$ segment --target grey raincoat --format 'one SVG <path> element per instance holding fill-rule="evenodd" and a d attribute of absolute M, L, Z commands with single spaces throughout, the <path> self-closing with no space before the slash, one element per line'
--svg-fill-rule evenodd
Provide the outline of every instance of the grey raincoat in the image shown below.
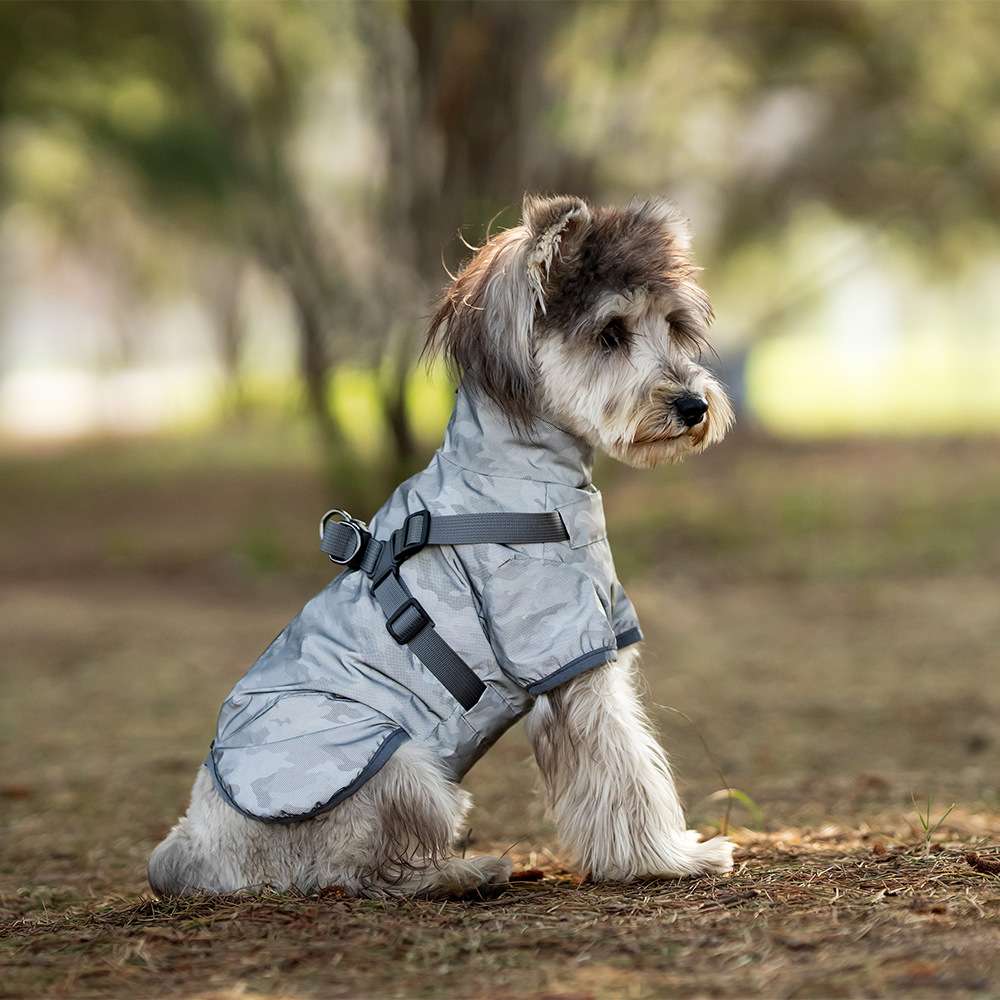
<path fill-rule="evenodd" d="M 407 739 L 429 749 L 457 782 L 499 737 L 531 708 L 534 697 L 616 657 L 617 650 L 642 639 L 636 613 L 616 578 L 606 534 L 601 495 L 591 483 L 592 450 L 582 440 L 544 421 L 535 421 L 530 437 L 517 436 L 497 408 L 461 389 L 443 443 L 426 469 L 400 485 L 368 525 L 375 538 L 386 538 L 412 512 L 425 508 L 433 514 L 559 511 L 569 541 L 523 545 L 482 544 L 426 547 L 401 567 L 399 576 L 432 618 L 439 634 L 486 685 L 478 701 L 466 711 L 405 645 L 398 645 L 386 631 L 386 619 L 361 572 L 344 572 L 323 589 L 277 637 L 234 688 L 220 711 L 216 736 L 206 762 L 223 797 L 245 815 L 268 822 L 305 819 L 336 805 L 367 782 Z"/>

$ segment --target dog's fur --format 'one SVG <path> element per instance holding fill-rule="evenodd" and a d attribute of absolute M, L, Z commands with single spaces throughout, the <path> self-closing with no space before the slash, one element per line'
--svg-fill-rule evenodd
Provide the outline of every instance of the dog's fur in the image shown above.
<path fill-rule="evenodd" d="M 594 208 L 574 197 L 527 197 L 521 224 L 488 240 L 448 289 L 431 323 L 426 351 L 443 353 L 469 388 L 487 394 L 517 426 L 541 416 L 629 464 L 642 467 L 681 459 L 722 439 L 733 418 L 722 387 L 696 359 L 712 315 L 707 298 L 696 282 L 687 225 L 671 204 L 656 199 L 619 208 Z M 149 858 L 149 882 L 158 893 L 225 892 L 267 885 L 306 891 L 334 884 L 354 894 L 455 894 L 508 877 L 510 865 L 500 858 L 458 858 L 450 850 L 470 805 L 469 795 L 447 778 L 432 755 L 408 742 L 357 792 L 325 814 L 295 824 L 267 824 L 246 818 L 222 800 L 204 767 L 196 778 L 188 811 Z M 538 698 L 527 718 L 527 728 L 560 838 L 579 868 L 597 881 L 680 876 L 729 870 L 733 846 L 723 837 L 704 842 L 687 829 L 665 753 L 654 737 L 635 691 L 636 647 L 628 647 L 613 663 L 597 668 Z"/>

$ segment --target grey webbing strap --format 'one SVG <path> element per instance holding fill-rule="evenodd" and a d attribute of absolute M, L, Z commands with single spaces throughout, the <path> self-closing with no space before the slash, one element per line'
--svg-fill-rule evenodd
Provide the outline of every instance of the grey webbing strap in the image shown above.
<path fill-rule="evenodd" d="M 358 568 L 370 578 L 372 578 L 377 567 L 384 547 L 386 543 L 373 538 L 371 538 L 366 548 L 364 549 L 358 562 Z"/>
<path fill-rule="evenodd" d="M 386 617 L 386 630 L 398 644 L 408 646 L 413 653 L 466 710 L 475 706 L 486 687 L 475 673 L 435 630 L 434 623 L 408 590 L 398 574 L 399 565 L 428 545 L 499 544 L 531 544 L 569 540 L 567 530 L 558 512 L 534 513 L 482 513 L 432 516 L 426 509 L 407 515 L 403 525 L 386 540 L 375 539 L 363 524 L 341 510 L 332 510 L 320 522 L 321 549 L 335 562 L 363 572 L 372 580 L 372 593 Z M 332 514 L 340 515 L 344 520 L 332 521 Z"/>
<path fill-rule="evenodd" d="M 475 673 L 441 637 L 420 605 L 414 600 L 395 573 L 389 573 L 373 589 L 373 595 L 387 618 L 387 630 L 398 643 L 407 645 L 414 654 L 466 710 L 472 708 L 485 690 L 485 686 Z"/>
<path fill-rule="evenodd" d="M 352 561 L 365 547 L 365 537 L 358 525 L 353 522 L 335 522 L 327 519 L 322 528 L 320 548 L 333 562 L 344 565 Z"/>
<path fill-rule="evenodd" d="M 432 516 L 427 544 L 444 545 L 491 543 L 504 544 L 527 544 L 564 541 L 569 538 L 561 516 L 556 512 L 543 513 L 494 513 L 447 515 Z"/>
<path fill-rule="evenodd" d="M 406 518 L 403 528 L 393 533 L 400 539 L 402 551 L 427 545 L 498 544 L 532 544 L 567 541 L 568 534 L 559 512 L 533 513 L 483 513 L 448 515 L 425 515 L 430 527 L 425 538 L 421 537 L 423 511 Z M 336 521 L 325 515 L 321 530 L 321 549 L 335 562 L 371 572 L 377 561 L 380 542 L 369 535 L 363 524 L 352 519 Z"/>

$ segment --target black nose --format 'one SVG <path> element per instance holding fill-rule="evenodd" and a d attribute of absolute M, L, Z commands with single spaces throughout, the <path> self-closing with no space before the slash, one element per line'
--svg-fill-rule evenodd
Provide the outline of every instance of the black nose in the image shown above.
<path fill-rule="evenodd" d="M 684 424 L 689 427 L 695 426 L 701 422 L 708 409 L 708 403 L 703 399 L 693 395 L 683 395 L 676 400 L 675 406 Z"/>

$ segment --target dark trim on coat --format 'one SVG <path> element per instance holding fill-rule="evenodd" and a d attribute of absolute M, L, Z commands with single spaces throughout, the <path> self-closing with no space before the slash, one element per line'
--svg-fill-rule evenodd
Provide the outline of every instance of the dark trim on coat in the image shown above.
<path fill-rule="evenodd" d="M 635 643 L 643 641 L 644 637 L 641 629 L 638 625 L 616 635 L 616 643 L 619 650 Z"/>
<path fill-rule="evenodd" d="M 528 693 L 533 696 L 545 693 L 565 683 L 581 673 L 615 659 L 616 653 L 616 647 L 603 647 L 584 654 L 573 659 L 551 674 L 527 687 Z"/>
<path fill-rule="evenodd" d="M 335 807 L 358 790 L 377 773 L 388 761 L 401 744 L 408 740 L 409 736 L 403 729 L 399 728 L 390 733 L 382 742 L 356 778 L 346 786 L 337 791 L 327 802 L 308 812 L 289 816 L 261 817 L 245 810 L 236 802 L 225 787 L 217 772 L 213 753 L 211 749 L 205 764 L 212 776 L 215 786 L 230 806 L 248 818 L 259 822 L 288 824 L 310 819 Z"/>

